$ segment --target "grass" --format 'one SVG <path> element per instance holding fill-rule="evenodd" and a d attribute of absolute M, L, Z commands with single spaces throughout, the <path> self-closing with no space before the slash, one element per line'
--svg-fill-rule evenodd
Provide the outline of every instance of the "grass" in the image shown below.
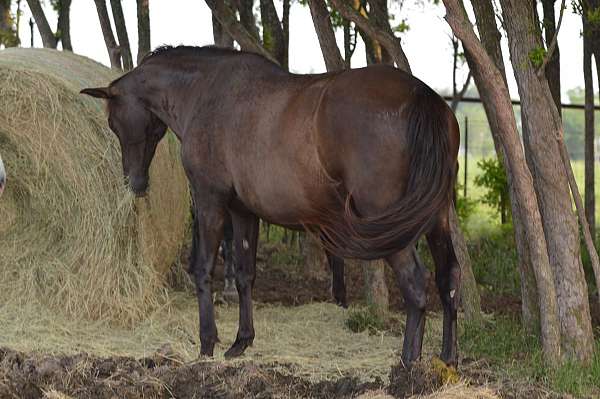
<path fill-rule="evenodd" d="M 256 337 L 254 344 L 242 359 L 265 363 L 285 363 L 293 365 L 295 374 L 315 381 L 338 378 L 342 376 L 355 376 L 366 381 L 376 377 L 387 380 L 391 365 L 397 362 L 401 341 L 400 337 L 383 329 L 374 334 L 368 332 L 352 333 L 346 326 L 348 311 L 332 304 L 317 303 L 296 307 L 286 307 L 267 305 L 256 305 L 254 314 Z M 126 328 L 99 321 L 86 323 L 57 314 L 43 312 L 37 307 L 19 308 L 8 306 L 0 307 L 0 344 L 21 351 L 34 351 L 51 354 L 72 354 L 82 352 L 101 357 L 120 356 L 146 357 L 167 343 L 186 361 L 195 360 L 199 352 L 198 341 L 198 312 L 195 298 L 187 294 L 173 294 L 169 302 L 148 315 L 146 319 L 132 328 Z M 223 353 L 233 342 L 237 329 L 238 311 L 237 306 L 218 306 L 216 310 L 217 325 L 221 342 L 215 349 L 215 362 L 223 361 Z M 427 320 L 424 349 L 424 357 L 428 359 L 439 352 L 441 336 L 441 319 L 436 315 L 431 315 Z"/>
<path fill-rule="evenodd" d="M 555 369 L 547 366 L 544 361 L 541 348 L 537 337 L 523 330 L 518 320 L 507 317 L 496 316 L 488 319 L 481 325 L 462 324 L 460 330 L 460 338 L 461 348 L 465 355 L 476 359 L 488 361 L 496 379 L 505 383 L 509 381 L 515 384 L 537 384 L 548 388 L 555 392 L 581 397 L 591 398 L 600 396 L 600 338 L 596 342 L 596 353 L 589 366 L 584 366 L 578 363 L 568 362 Z"/>

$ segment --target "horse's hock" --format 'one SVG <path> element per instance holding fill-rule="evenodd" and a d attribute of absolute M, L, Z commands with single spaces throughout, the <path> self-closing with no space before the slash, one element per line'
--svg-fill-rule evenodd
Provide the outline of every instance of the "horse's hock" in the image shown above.
<path fill-rule="evenodd" d="M 11 49 L 0 52 L 0 148 L 11 180 L 0 203 L 0 303 L 18 305 L 33 304 L 52 307 L 78 317 L 132 321 L 140 318 L 161 303 L 164 278 L 178 256 L 185 232 L 189 209 L 187 182 L 178 157 L 178 142 L 169 136 L 160 144 L 150 172 L 150 188 L 147 198 L 136 199 L 124 188 L 119 146 L 116 138 L 107 126 L 104 111 L 98 102 L 79 94 L 80 88 L 106 84 L 118 76 L 115 72 L 89 59 L 66 52 L 42 49 Z"/>

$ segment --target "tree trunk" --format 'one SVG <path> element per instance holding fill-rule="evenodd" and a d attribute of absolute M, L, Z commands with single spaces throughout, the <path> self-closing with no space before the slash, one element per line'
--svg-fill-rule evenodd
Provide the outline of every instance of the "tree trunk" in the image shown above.
<path fill-rule="evenodd" d="M 511 174 L 507 172 L 507 175 L 513 220 L 515 239 L 519 261 L 519 266 L 522 306 L 522 323 L 526 330 L 532 332 L 540 331 L 540 311 L 538 303 L 538 296 L 534 272 L 530 257 L 529 247 L 526 237 L 526 232 L 520 212 L 520 206 L 516 200 L 515 186 Z M 501 35 L 497 27 L 495 11 L 491 0 L 472 0 L 472 3 L 481 42 L 483 47 L 502 76 L 505 87 L 508 87 L 500 41 Z M 503 151 L 501 141 L 501 127 L 498 120 L 493 114 L 493 104 L 483 102 L 484 107 L 490 127 L 498 159 L 502 161 L 505 171 L 509 171 L 508 160 Z M 475 63 L 469 53 L 465 51 L 466 58 L 472 72 L 476 67 Z"/>
<path fill-rule="evenodd" d="M 0 45 L 4 45 L 6 47 L 16 47 L 19 43 L 17 32 L 14 25 L 11 15 L 11 0 L 0 0 Z"/>
<path fill-rule="evenodd" d="M 226 48 L 233 48 L 233 39 L 223 28 L 216 17 L 213 14 L 212 18 L 213 32 L 214 42 L 216 46 Z"/>
<path fill-rule="evenodd" d="M 143 58 L 143 57 L 151 51 L 151 34 L 150 23 L 149 4 L 149 0 L 137 0 L 137 10 L 138 32 L 138 50 L 137 59 L 138 65 Z"/>
<path fill-rule="evenodd" d="M 545 357 L 550 364 L 557 365 L 560 359 L 560 330 L 558 317 L 556 293 L 553 274 L 548 257 L 546 243 L 531 174 L 526 164 L 509 93 L 502 74 L 487 53 L 475 34 L 460 0 L 443 0 L 447 11 L 446 19 L 457 37 L 462 40 L 465 50 L 469 52 L 473 62 L 472 71 L 484 104 L 488 108 L 487 112 L 491 116 L 490 120 L 498 120 L 499 136 L 508 165 L 507 172 L 512 178 L 516 199 L 525 230 L 526 239 L 529 244 L 530 255 L 534 268 L 540 300 L 541 339 Z"/>
<path fill-rule="evenodd" d="M 119 44 L 120 52 L 122 59 L 124 71 L 127 71 L 133 69 L 133 63 L 129 40 L 126 26 L 121 3 L 121 0 L 110 0 L 112 12 Z"/>
<path fill-rule="evenodd" d="M 73 51 L 71 42 L 70 31 L 70 12 L 71 0 L 59 0 L 58 5 L 57 37 L 57 40 L 60 40 L 63 50 Z"/>
<path fill-rule="evenodd" d="M 389 22 L 389 16 L 387 4 L 387 0 L 368 0 L 370 7 L 369 15 L 377 27 L 391 36 L 395 37 Z M 394 66 L 394 61 L 389 52 L 386 48 L 381 46 L 379 43 L 374 43 L 375 57 L 378 63 L 382 63 Z"/>
<path fill-rule="evenodd" d="M 471 322 L 477 323 L 482 321 L 481 302 L 477 284 L 472 269 L 471 259 L 469 255 L 466 242 L 462 233 L 459 227 L 459 222 L 454 207 L 452 206 L 449 213 L 449 219 L 451 231 L 451 235 L 454 249 L 459 262 L 461 273 L 461 301 L 464 312 L 465 319 Z"/>
<path fill-rule="evenodd" d="M 560 53 L 558 43 L 555 48 L 550 59 L 547 64 L 545 70 L 545 74 L 548 81 L 553 99 L 557 107 L 558 113 L 562 114 L 561 103 L 560 63 Z M 556 0 L 542 0 L 544 17 L 543 22 L 545 36 L 546 48 L 548 49 L 556 33 L 556 29 L 555 12 L 554 7 Z"/>
<path fill-rule="evenodd" d="M 410 67 L 408 61 L 400 43 L 400 39 L 389 33 L 379 28 L 375 22 L 363 16 L 348 3 L 344 0 L 331 0 L 331 3 L 340 14 L 345 18 L 353 22 L 362 30 L 387 50 L 394 61 L 399 68 L 406 71 L 410 71 Z"/>
<path fill-rule="evenodd" d="M 345 69 L 344 59 L 342 59 L 336 40 L 328 11 L 324 0 L 308 0 L 313 22 L 317 35 L 326 67 L 327 71 L 339 71 Z"/>
<path fill-rule="evenodd" d="M 283 64 L 286 70 L 289 70 L 289 21 L 291 4 L 291 0 L 283 0 L 283 13 L 281 21 L 281 25 L 283 30 L 284 40 L 284 57 Z"/>
<path fill-rule="evenodd" d="M 107 49 L 112 69 L 122 69 L 120 50 L 115 40 L 106 6 L 105 0 L 94 0 L 96 7 L 98 16 L 104 39 Z"/>
<path fill-rule="evenodd" d="M 369 262 L 365 261 L 360 261 L 365 283 L 365 299 L 367 306 L 375 310 L 378 315 L 384 318 L 386 318 L 389 311 L 389 292 L 386 284 L 385 275 L 385 268 L 386 266 L 383 260 L 377 260 Z"/>
<path fill-rule="evenodd" d="M 278 62 L 284 69 L 288 70 L 285 42 L 285 36 L 278 16 L 274 5 L 273 0 L 260 0 L 261 21 L 263 28 L 263 46 Z"/>
<path fill-rule="evenodd" d="M 205 0 L 214 15 L 218 20 L 222 26 L 233 38 L 240 46 L 243 50 L 257 53 L 278 64 L 278 61 L 264 48 L 260 42 L 241 22 L 237 20 L 235 14 L 231 8 L 222 1 L 212 0 Z M 241 10 L 239 15 L 242 15 Z"/>
<path fill-rule="evenodd" d="M 57 48 L 57 39 L 48 22 L 39 0 L 27 0 L 28 4 L 33 16 L 42 40 L 44 48 Z"/>
<path fill-rule="evenodd" d="M 594 143 L 595 130 L 594 121 L 594 92 L 592 62 L 592 55 L 589 31 L 586 21 L 584 19 L 583 40 L 583 69 L 585 92 L 585 204 L 586 216 L 592 237 L 596 237 L 595 230 L 595 180 Z"/>
<path fill-rule="evenodd" d="M 567 359 L 577 360 L 586 363 L 590 361 L 593 353 L 593 339 L 587 289 L 580 257 L 579 233 L 577 219 L 573 213 L 568 177 L 564 168 L 556 166 L 562 164 L 560 144 L 556 142 L 558 137 L 562 141 L 562 122 L 545 76 L 539 77 L 529 55 L 542 46 L 541 38 L 535 31 L 536 23 L 533 10 L 526 3 L 516 0 L 501 0 L 504 22 L 508 35 L 510 52 L 522 105 L 523 123 L 527 128 L 524 140 L 527 158 L 533 177 L 547 245 L 550 263 L 554 268 L 554 272 L 557 294 L 561 299 L 558 303 L 563 353 Z"/>
<path fill-rule="evenodd" d="M 237 0 L 237 8 L 239 12 L 240 18 L 240 22 L 242 25 L 254 39 L 259 40 L 259 32 L 255 20 L 253 8 L 254 4 L 254 0 Z"/>
<path fill-rule="evenodd" d="M 314 236 L 310 234 L 305 234 L 303 238 L 304 241 L 302 247 L 306 263 L 304 273 L 307 278 L 324 281 L 327 280 L 329 274 L 328 271 L 329 268 L 327 259 L 324 251 L 320 244 Z"/>

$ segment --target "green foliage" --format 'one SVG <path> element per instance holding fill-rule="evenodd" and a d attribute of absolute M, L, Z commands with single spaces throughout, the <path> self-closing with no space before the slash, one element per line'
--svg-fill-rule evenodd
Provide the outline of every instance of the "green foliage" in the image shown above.
<path fill-rule="evenodd" d="M 352 332 L 359 333 L 367 331 L 372 334 L 385 330 L 385 321 L 374 305 L 362 308 L 351 310 L 345 322 L 346 327 Z"/>
<path fill-rule="evenodd" d="M 468 249 L 472 259 L 472 265 L 475 278 L 479 285 L 488 292 L 494 295 L 503 295 L 520 296 L 520 276 L 517 268 L 518 262 L 513 230 L 511 225 L 503 225 L 505 226 L 495 227 L 475 237 L 470 237 L 468 244 Z"/>
<path fill-rule="evenodd" d="M 547 53 L 546 49 L 542 47 L 538 47 L 534 49 L 532 49 L 529 53 L 529 58 L 534 67 L 539 68 L 543 63 Z"/>
<path fill-rule="evenodd" d="M 456 211 L 459 219 L 461 223 L 466 222 L 469 218 L 475 211 L 477 207 L 477 201 L 472 199 L 468 197 L 464 197 L 461 193 L 463 192 L 464 185 L 458 182 L 455 189 L 457 194 L 456 197 Z"/>
<path fill-rule="evenodd" d="M 491 366 L 510 379 L 528 380 L 548 386 L 551 390 L 576 397 L 597 397 L 600 393 L 600 341 L 596 340 L 596 352 L 589 367 L 573 362 L 567 362 L 555 369 L 548 367 L 544 361 L 542 351 L 537 337 L 523 329 L 518 320 L 505 317 L 498 317 L 481 324 L 462 324 L 459 339 L 465 355 L 476 358 L 485 358 L 491 361 Z"/>
<path fill-rule="evenodd" d="M 590 8 L 587 13 L 587 21 L 592 25 L 596 26 L 600 24 L 600 8 L 595 8 L 597 9 Z"/>
<path fill-rule="evenodd" d="M 410 25 L 408 23 L 406 18 L 405 18 L 401 20 L 400 23 L 393 28 L 393 31 L 397 33 L 402 33 L 406 32 L 410 29 Z"/>
<path fill-rule="evenodd" d="M 474 182 L 476 186 L 487 189 L 485 195 L 482 197 L 481 202 L 490 206 L 496 210 L 500 215 L 503 222 L 507 221 L 507 216 L 510 208 L 508 202 L 509 197 L 508 192 L 508 183 L 506 173 L 502 164 L 497 158 L 483 159 L 477 162 L 477 166 L 481 169 L 483 173 L 475 177 Z"/>

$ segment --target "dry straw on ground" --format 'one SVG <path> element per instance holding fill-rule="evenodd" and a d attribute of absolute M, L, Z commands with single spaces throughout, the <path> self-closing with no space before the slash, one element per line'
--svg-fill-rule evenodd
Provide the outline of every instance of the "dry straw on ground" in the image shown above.
<path fill-rule="evenodd" d="M 178 144 L 172 136 L 167 136 L 160 145 L 151 170 L 151 189 L 148 198 L 136 199 L 124 188 L 118 142 L 108 128 L 102 102 L 79 94 L 82 87 L 106 85 L 118 75 L 94 61 L 70 53 L 47 50 L 13 49 L 0 52 L 0 146 L 9 177 L 7 189 L 0 203 L 0 306 L 5 310 L 40 305 L 40 309 L 58 310 L 70 317 L 125 322 L 137 321 L 164 302 L 166 295 L 163 285 L 164 276 L 177 257 L 184 235 L 189 207 L 186 180 L 178 159 Z"/>

